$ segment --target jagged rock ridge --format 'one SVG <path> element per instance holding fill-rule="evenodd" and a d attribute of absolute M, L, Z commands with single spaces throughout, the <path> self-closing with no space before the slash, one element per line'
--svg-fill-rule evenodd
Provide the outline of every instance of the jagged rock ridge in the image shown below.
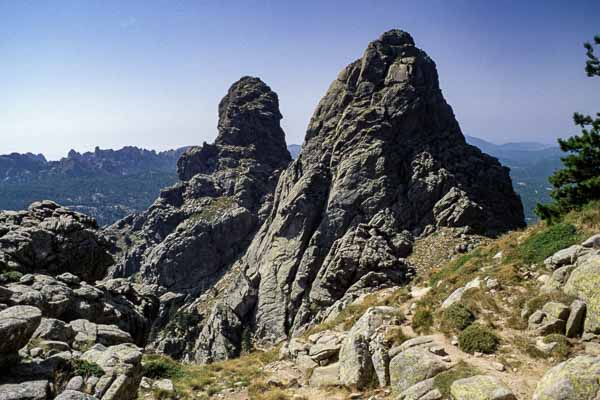
<path fill-rule="evenodd" d="M 238 265 L 242 272 L 210 314 L 196 343 L 195 360 L 206 361 L 229 357 L 239 350 L 240 330 L 250 327 L 256 338 L 274 342 L 288 335 L 302 332 L 309 325 L 332 316 L 346 303 L 371 288 L 400 283 L 405 280 L 409 267 L 403 259 L 410 253 L 412 236 L 431 233 L 438 227 L 449 227 L 492 235 L 524 226 L 523 208 L 512 188 L 508 172 L 498 161 L 466 143 L 451 109 L 442 96 L 434 62 L 416 46 L 409 33 L 393 29 L 369 44 L 362 58 L 352 63 L 341 72 L 319 104 L 310 122 L 300 156 L 281 175 L 275 195 L 273 210 Z"/>
<path fill-rule="evenodd" d="M 219 132 L 215 143 L 189 149 L 178 162 L 178 174 L 183 181 L 163 191 L 151 208 L 141 215 L 134 215 L 116 224 L 113 228 L 124 241 L 120 244 L 126 249 L 112 272 L 113 276 L 129 277 L 135 274 L 142 282 L 155 284 L 174 292 L 191 292 L 198 294 L 208 288 L 219 275 L 246 247 L 259 225 L 268 214 L 272 195 L 279 173 L 291 160 L 285 144 L 285 135 L 280 126 L 281 115 L 279 111 L 277 95 L 258 78 L 244 77 L 234 84 L 219 105 Z"/>

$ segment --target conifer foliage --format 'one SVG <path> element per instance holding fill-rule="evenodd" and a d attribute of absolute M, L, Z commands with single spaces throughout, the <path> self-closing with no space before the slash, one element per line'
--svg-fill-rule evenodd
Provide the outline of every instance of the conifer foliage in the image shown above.
<path fill-rule="evenodd" d="M 583 129 L 581 134 L 565 139 L 558 139 L 561 150 L 569 154 L 562 158 L 564 168 L 554 173 L 549 179 L 554 188 L 551 195 L 554 201 L 548 205 L 537 204 L 536 213 L 543 219 L 550 221 L 571 210 L 579 208 L 592 200 L 600 199 L 600 112 L 594 117 L 575 113 L 573 117 L 575 124 Z M 590 43 L 585 43 L 587 60 L 585 71 L 589 77 L 600 76 L 600 61 L 594 52 L 594 46 Z M 600 34 L 594 38 L 594 45 L 600 45 Z"/>

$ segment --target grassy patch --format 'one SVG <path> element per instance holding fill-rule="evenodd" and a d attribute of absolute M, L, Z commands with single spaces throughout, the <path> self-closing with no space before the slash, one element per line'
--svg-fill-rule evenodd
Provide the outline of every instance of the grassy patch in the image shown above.
<path fill-rule="evenodd" d="M 213 199 L 210 203 L 206 205 L 198 212 L 193 214 L 189 219 L 191 223 L 195 223 L 200 220 L 212 221 L 217 217 L 224 214 L 224 211 L 233 208 L 236 203 L 232 197 L 218 197 Z"/>
<path fill-rule="evenodd" d="M 570 344 L 566 336 L 559 334 L 551 334 L 543 338 L 544 343 L 550 343 L 555 342 L 557 344 L 550 354 L 560 360 L 564 360 L 567 359 L 570 353 Z"/>
<path fill-rule="evenodd" d="M 422 306 L 418 305 L 414 313 L 411 325 L 414 331 L 420 334 L 429 333 L 431 330 L 434 321 L 433 314 L 429 308 Z"/>
<path fill-rule="evenodd" d="M 516 336 L 512 338 L 512 343 L 514 347 L 522 353 L 526 354 L 530 357 L 536 359 L 544 359 L 548 357 L 548 355 L 539 349 L 535 346 L 535 342 L 530 338 L 526 336 Z"/>
<path fill-rule="evenodd" d="M 395 326 L 390 328 L 389 328 L 385 335 L 384 340 L 392 347 L 401 344 L 410 338 L 405 335 L 401 327 L 399 326 Z"/>
<path fill-rule="evenodd" d="M 480 324 L 474 323 L 469 326 L 458 335 L 459 346 L 463 351 L 471 354 L 477 352 L 488 354 L 495 352 L 499 342 L 497 335 L 490 329 Z"/>
<path fill-rule="evenodd" d="M 573 297 L 565 294 L 561 291 L 552 291 L 554 292 L 541 293 L 535 296 L 528 300 L 525 307 L 526 307 L 527 312 L 524 316 L 527 318 L 536 311 L 541 309 L 546 303 L 551 302 L 559 302 L 569 306 L 574 299 Z"/>
<path fill-rule="evenodd" d="M 450 398 L 450 388 L 453 382 L 457 380 L 466 378 L 480 374 L 480 371 L 476 368 L 472 366 L 461 360 L 452 368 L 437 375 L 434 379 L 434 387 L 438 389 L 442 394 L 442 398 Z"/>
<path fill-rule="evenodd" d="M 71 360 L 72 373 L 75 377 L 79 375 L 85 378 L 92 377 L 90 376 L 100 377 L 104 375 L 104 371 L 98 364 L 84 360 L 80 359 L 75 359 L 75 358 Z"/>
<path fill-rule="evenodd" d="M 23 275 L 21 272 L 14 270 L 10 270 L 1 274 L 0 273 L 0 277 L 5 283 L 17 282 L 20 280 Z"/>
<path fill-rule="evenodd" d="M 206 398 L 216 395 L 226 389 L 244 387 L 248 387 L 251 383 L 259 380 L 264 376 L 263 367 L 267 364 L 277 359 L 277 348 L 267 352 L 254 352 L 235 359 L 203 365 L 195 364 L 181 364 L 165 356 L 153 355 L 145 355 L 143 364 L 145 372 L 157 378 L 168 378 L 172 380 L 179 398 L 184 400 Z"/>
<path fill-rule="evenodd" d="M 464 305 L 459 303 L 455 303 L 442 311 L 440 319 L 440 330 L 447 334 L 460 332 L 466 328 L 475 321 L 475 317 L 471 310 Z"/>
<path fill-rule="evenodd" d="M 183 374 L 183 369 L 182 365 L 168 357 L 156 355 L 148 355 L 144 357 L 143 368 L 143 372 L 144 376 L 154 379 L 162 379 L 166 378 L 171 379 L 175 378 Z"/>
<path fill-rule="evenodd" d="M 251 399 L 256 400 L 290 400 L 291 398 L 285 391 L 279 388 L 271 387 L 261 380 L 256 382 L 252 384 L 248 387 L 248 394 Z"/>
<path fill-rule="evenodd" d="M 541 263 L 545 259 L 559 250 L 580 242 L 582 238 L 575 225 L 568 223 L 559 223 L 542 228 L 525 239 L 523 243 L 518 246 L 508 255 L 508 259 L 528 264 Z"/>

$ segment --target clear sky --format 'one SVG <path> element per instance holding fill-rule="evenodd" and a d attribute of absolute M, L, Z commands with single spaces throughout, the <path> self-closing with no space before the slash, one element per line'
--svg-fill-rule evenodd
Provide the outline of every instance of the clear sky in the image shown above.
<path fill-rule="evenodd" d="M 311 113 L 331 82 L 345 65 L 359 57 L 368 43 L 390 28 L 401 28 L 411 33 L 416 41 L 437 63 L 442 89 L 447 100 L 453 107 L 464 133 L 497 142 L 530 140 L 551 143 L 558 137 L 576 133 L 571 118 L 573 111 L 600 112 L 600 80 L 585 77 L 583 42 L 600 33 L 600 1 L 479 1 L 445 0 L 435 1 L 371 0 L 315 1 L 85 0 L 0 0 L 0 155 L 11 151 L 43 153 L 53 159 L 65 155 L 69 149 L 117 148 L 127 145 L 164 149 L 213 140 L 216 134 L 217 106 L 230 84 L 244 75 L 259 76 L 278 93 L 288 143 L 302 143 Z"/>

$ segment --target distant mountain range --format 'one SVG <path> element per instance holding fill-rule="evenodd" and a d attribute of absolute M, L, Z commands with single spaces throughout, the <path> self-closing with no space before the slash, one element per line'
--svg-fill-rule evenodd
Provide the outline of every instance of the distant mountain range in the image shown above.
<path fill-rule="evenodd" d="M 560 159 L 564 154 L 558 146 L 553 146 L 535 142 L 514 142 L 502 144 L 495 144 L 476 137 L 465 135 L 467 142 L 477 147 L 484 152 L 497 158 L 504 165 L 510 168 L 510 173 L 515 191 L 521 196 L 524 207 L 527 223 L 535 222 L 537 218 L 533 210 L 537 203 L 546 203 L 550 201 L 550 185 L 547 178 L 555 171 L 560 168 L 562 164 Z M 301 145 L 292 144 L 287 147 L 294 160 L 301 150 Z"/>
<path fill-rule="evenodd" d="M 41 154 L 33 153 L 0 155 L 0 209 L 17 210 L 26 208 L 32 202 L 43 199 L 49 199 L 96 218 L 101 225 L 109 224 L 131 213 L 146 209 L 157 197 L 161 189 L 177 182 L 176 167 L 177 161 L 187 147 L 161 152 L 133 147 L 125 147 L 119 150 L 104 150 L 97 148 L 92 152 L 79 153 L 73 150 L 65 157 L 57 161 L 49 161 Z M 471 136 L 466 136 L 467 142 L 495 157 L 511 169 L 511 175 L 515 189 L 522 198 L 528 223 L 534 222 L 536 217 L 532 210 L 538 202 L 550 201 L 548 177 L 561 166 L 560 158 L 562 153 L 558 147 L 532 142 L 518 142 L 499 145 Z M 297 157 L 301 149 L 301 145 L 289 144 L 288 149 L 293 158 Z"/>
<path fill-rule="evenodd" d="M 527 223 L 535 222 L 537 218 L 533 211 L 537 203 L 546 203 L 550 201 L 550 195 L 551 186 L 548 181 L 549 176 L 562 167 L 562 163 L 560 159 L 564 154 L 559 147 L 533 142 L 516 142 L 499 145 L 471 136 L 466 136 L 467 142 L 479 148 L 484 152 L 498 158 L 502 164 L 510 168 L 510 173 L 515 191 L 521 196 L 524 207 Z"/>
<path fill-rule="evenodd" d="M 186 148 L 161 152 L 133 147 L 126 147 L 119 150 L 102 150 L 97 148 L 92 152 L 79 153 L 73 150 L 69 152 L 68 156 L 57 161 L 47 161 L 43 155 L 13 153 L 6 155 L 0 155 L 0 209 L 17 210 L 26 208 L 32 202 L 43 199 L 49 199 L 96 218 L 101 225 L 111 223 L 133 212 L 144 210 L 157 198 L 161 188 L 169 186 L 177 181 L 176 168 L 177 161 Z"/>

